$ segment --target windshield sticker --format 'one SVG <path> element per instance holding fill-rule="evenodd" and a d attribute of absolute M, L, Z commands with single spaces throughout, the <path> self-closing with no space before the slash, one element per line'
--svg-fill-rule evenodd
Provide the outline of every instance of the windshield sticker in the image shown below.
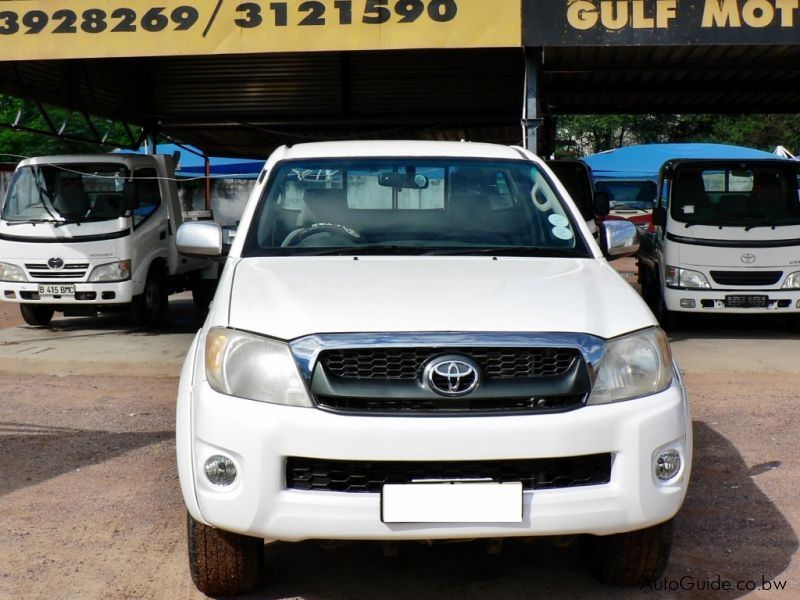
<path fill-rule="evenodd" d="M 557 238 L 563 240 L 569 240 L 573 239 L 573 234 L 569 228 L 557 226 L 552 228 L 552 234 Z"/>
<path fill-rule="evenodd" d="M 556 227 L 561 227 L 561 228 L 569 226 L 569 222 L 567 218 L 562 215 L 558 214 L 552 214 L 547 218 L 550 224 Z"/>
<path fill-rule="evenodd" d="M 683 213 L 686 214 L 693 214 L 695 213 L 695 209 L 694 205 L 687 205 L 683 207 Z"/>

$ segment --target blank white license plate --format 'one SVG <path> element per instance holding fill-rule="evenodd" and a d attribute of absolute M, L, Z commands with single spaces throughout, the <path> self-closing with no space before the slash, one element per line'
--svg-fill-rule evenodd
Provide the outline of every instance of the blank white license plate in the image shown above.
<path fill-rule="evenodd" d="M 523 492 L 521 482 L 500 483 L 490 482 L 446 482 L 439 483 L 385 484 L 382 490 L 382 521 L 388 523 L 520 523 L 522 519 Z"/>
<path fill-rule="evenodd" d="M 38 292 L 40 296 L 56 296 L 75 295 L 75 284 L 38 284 Z"/>

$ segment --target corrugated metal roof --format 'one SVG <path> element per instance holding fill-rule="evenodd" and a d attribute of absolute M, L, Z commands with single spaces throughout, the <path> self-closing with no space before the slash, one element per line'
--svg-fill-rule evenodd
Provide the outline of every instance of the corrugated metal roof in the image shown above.
<path fill-rule="evenodd" d="M 169 136 L 217 155 L 263 156 L 279 144 L 346 138 L 390 139 L 407 138 L 488 141 L 519 144 L 525 67 L 522 49 L 485 49 L 230 55 L 220 56 L 6 62 L 0 64 L 0 92 L 159 129 Z M 682 113 L 797 112 L 800 105 L 800 45 L 614 47 L 545 48 L 540 82 L 541 108 L 548 114 L 613 113 Z"/>

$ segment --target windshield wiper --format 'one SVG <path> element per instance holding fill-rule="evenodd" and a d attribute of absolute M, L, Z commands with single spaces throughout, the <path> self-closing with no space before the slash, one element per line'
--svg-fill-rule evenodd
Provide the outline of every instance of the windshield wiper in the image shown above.
<path fill-rule="evenodd" d="M 395 245 L 375 245 L 361 245 L 349 247 L 321 248 L 311 249 L 307 252 L 298 253 L 297 255 L 308 256 L 347 256 L 370 255 L 421 255 L 426 249 L 415 246 Z"/>
<path fill-rule="evenodd" d="M 79 227 L 83 221 L 84 220 L 70 219 L 64 219 L 59 221 L 55 224 L 56 229 L 57 228 L 65 225 L 72 224 L 77 224 Z"/>
<path fill-rule="evenodd" d="M 752 229 L 759 227 L 769 227 L 775 230 L 776 224 L 771 220 L 765 220 L 767 219 L 748 224 L 744 228 L 745 231 L 749 231 Z"/>
<path fill-rule="evenodd" d="M 19 220 L 13 219 L 15 220 L 7 220 L 5 221 L 8 226 L 26 224 L 49 223 L 57 223 L 61 222 L 53 219 L 31 219 Z"/>
<path fill-rule="evenodd" d="M 452 255 L 475 256 L 504 256 L 547 257 L 563 257 L 567 256 L 584 257 L 583 253 L 575 249 L 543 247 L 527 246 L 510 246 L 508 247 L 495 247 L 471 248 L 467 247 L 440 249 L 434 249 L 424 252 L 425 255 L 434 255 L 445 256 Z"/>

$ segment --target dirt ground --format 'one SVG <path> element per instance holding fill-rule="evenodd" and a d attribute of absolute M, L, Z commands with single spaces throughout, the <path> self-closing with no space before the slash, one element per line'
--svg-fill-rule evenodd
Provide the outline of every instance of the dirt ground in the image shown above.
<path fill-rule="evenodd" d="M 662 585 L 706 586 L 727 581 L 734 589 L 728 592 L 690 590 L 665 592 L 602 588 L 583 572 L 575 546 L 562 547 L 548 541 L 506 543 L 500 555 L 487 555 L 484 542 L 427 546 L 415 543 L 401 544 L 398 557 L 384 557 L 378 543 L 352 543 L 328 548 L 313 542 L 267 545 L 268 580 L 250 598 L 352 599 L 617 598 L 661 597 L 700 598 L 800 598 L 800 564 L 798 554 L 800 455 L 797 372 L 726 371 L 704 372 L 702 363 L 684 366 L 695 426 L 695 465 L 687 503 L 677 519 L 674 554 Z M 165 599 L 202 598 L 192 585 L 187 568 L 183 508 L 174 461 L 174 402 L 178 376 L 148 377 L 128 375 L 125 370 L 80 376 L 51 374 L 45 361 L 27 360 L 25 369 L 0 363 L 0 452 L 0 599 Z M 0 328 L 21 324 L 16 307 L 0 304 Z M 764 582 L 786 582 L 784 592 L 735 590 Z M 771 329 L 765 338 L 788 340 L 800 358 L 800 338 Z"/>

